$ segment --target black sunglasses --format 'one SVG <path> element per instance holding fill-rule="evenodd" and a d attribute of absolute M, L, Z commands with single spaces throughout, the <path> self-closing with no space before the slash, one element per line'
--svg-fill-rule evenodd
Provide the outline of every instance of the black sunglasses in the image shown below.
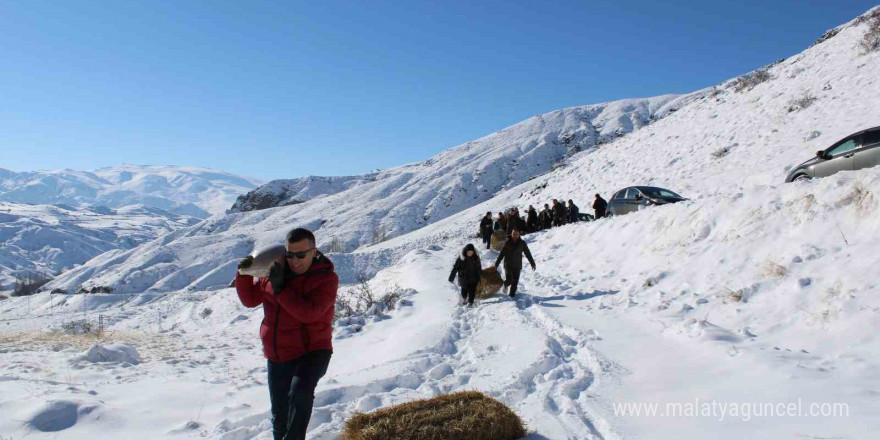
<path fill-rule="evenodd" d="M 296 252 L 287 251 L 285 255 L 286 255 L 286 258 L 291 259 L 302 259 L 306 258 L 306 257 L 310 251 L 314 250 L 316 248 L 311 248 L 309 249 L 304 251 Z"/>

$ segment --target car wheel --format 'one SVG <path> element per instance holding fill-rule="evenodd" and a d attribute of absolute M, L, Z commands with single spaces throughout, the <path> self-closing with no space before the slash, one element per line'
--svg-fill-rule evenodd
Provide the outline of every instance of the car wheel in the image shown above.
<path fill-rule="evenodd" d="M 793 179 L 794 182 L 801 181 L 806 181 L 811 180 L 811 177 L 809 175 L 805 174 L 800 174 Z"/>

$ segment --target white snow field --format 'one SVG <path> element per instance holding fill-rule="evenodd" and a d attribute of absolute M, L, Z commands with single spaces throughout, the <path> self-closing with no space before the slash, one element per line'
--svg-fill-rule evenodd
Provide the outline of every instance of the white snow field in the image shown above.
<path fill-rule="evenodd" d="M 861 19 L 841 26 L 838 34 L 767 69 L 771 79 L 739 92 L 730 82 L 704 92 L 666 117 L 607 144 L 574 155 L 551 173 L 502 189 L 496 196 L 431 224 L 355 252 L 330 254 L 344 279 L 375 274 L 369 283 L 376 293 L 398 288 L 408 292 L 395 308 L 336 322 L 334 355 L 327 375 L 318 386 L 310 439 L 336 439 L 346 419 L 354 413 L 457 390 L 480 390 L 506 403 L 525 419 L 532 439 L 873 439 L 880 432 L 880 168 L 844 172 L 820 180 L 783 184 L 787 168 L 858 129 L 880 125 L 880 52 L 862 54 L 859 42 L 867 27 Z M 297 208 L 319 213 L 322 199 L 327 203 L 325 220 L 368 223 L 343 192 L 299 205 L 211 218 L 197 227 L 173 233 L 127 252 L 100 256 L 52 284 L 59 286 L 114 285 L 121 294 L 47 295 L 0 300 L 0 437 L 93 439 L 93 438 L 271 439 L 264 359 L 261 356 L 258 328 L 263 312 L 243 308 L 232 289 L 218 287 L 230 279 L 234 262 L 252 246 L 280 240 L 296 224 Z M 457 298 L 457 287 L 446 281 L 461 247 L 473 238 L 481 212 L 573 198 L 585 212 L 596 191 L 607 197 L 619 188 L 639 183 L 665 186 L 691 199 L 610 219 L 569 225 L 525 236 L 537 261 L 537 272 L 525 269 L 518 298 L 497 297 L 463 309 Z M 806 95 L 816 97 L 811 106 L 789 112 L 790 103 Z M 72 335 L 102 323 L 103 338 Z M 343 219 L 334 218 L 344 199 L 353 210 Z M 484 267 L 498 254 L 489 250 L 483 256 Z M 201 256 L 222 252 L 221 263 Z M 373 210 L 371 198 L 357 209 Z"/>

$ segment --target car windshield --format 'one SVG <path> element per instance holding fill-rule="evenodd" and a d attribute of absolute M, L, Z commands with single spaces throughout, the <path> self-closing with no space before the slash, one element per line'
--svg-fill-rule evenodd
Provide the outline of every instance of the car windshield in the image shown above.
<path fill-rule="evenodd" d="M 642 187 L 638 189 L 640 189 L 643 193 L 649 197 L 654 198 L 682 198 L 681 196 L 669 190 L 660 188 L 646 187 Z"/>

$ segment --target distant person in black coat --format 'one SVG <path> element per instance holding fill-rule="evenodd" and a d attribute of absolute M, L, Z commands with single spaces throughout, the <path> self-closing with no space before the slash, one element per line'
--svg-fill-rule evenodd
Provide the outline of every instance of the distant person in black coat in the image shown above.
<path fill-rule="evenodd" d="M 550 205 L 545 203 L 544 208 L 541 212 L 540 217 L 542 229 L 548 229 L 552 227 L 553 221 L 553 216 L 552 211 L 549 206 Z"/>
<path fill-rule="evenodd" d="M 595 200 L 592 206 L 594 210 L 596 219 L 602 218 L 606 216 L 607 203 L 599 194 L 595 194 Z"/>
<path fill-rule="evenodd" d="M 537 268 L 529 249 L 525 241 L 521 239 L 519 230 L 514 229 L 509 240 L 505 244 L 495 262 L 495 268 L 504 260 L 504 267 L 505 277 L 503 291 L 508 292 L 510 297 L 514 297 L 516 293 L 522 268 L 522 258 L 524 253 L 530 264 L 533 271 Z"/>
<path fill-rule="evenodd" d="M 578 221 L 579 209 L 577 205 L 576 206 L 570 198 L 568 201 L 568 213 L 569 223 L 574 223 Z"/>
<path fill-rule="evenodd" d="M 482 267 L 480 258 L 475 249 L 474 244 L 467 244 L 462 250 L 455 262 L 449 277 L 449 283 L 454 281 L 457 274 L 461 291 L 462 300 L 467 302 L 468 305 L 473 305 L 476 293 L 476 289 L 481 277 Z"/>
<path fill-rule="evenodd" d="M 535 209 L 532 205 L 530 205 L 527 212 L 526 228 L 528 232 L 537 232 L 540 228 L 537 211 Z"/>
<path fill-rule="evenodd" d="M 500 230 L 505 230 L 506 232 L 507 224 L 507 220 L 502 212 L 499 212 L 496 220 L 493 226 L 493 230 L 495 231 Z"/>
<path fill-rule="evenodd" d="M 480 234 L 484 244 L 486 245 L 486 249 L 490 249 L 491 240 L 491 236 L 493 232 L 493 222 L 491 216 L 491 212 L 487 212 L 485 216 L 481 220 L 479 230 L 480 228 Z"/>
<path fill-rule="evenodd" d="M 509 213 L 507 217 L 507 225 L 506 232 L 510 235 L 514 229 L 522 231 L 524 228 L 524 223 L 522 219 L 516 209 L 510 209 Z"/>
<path fill-rule="evenodd" d="M 567 215 L 566 210 L 564 205 L 556 200 L 558 199 L 553 199 L 552 202 L 553 222 L 553 226 L 561 226 L 566 224 L 567 219 Z"/>

